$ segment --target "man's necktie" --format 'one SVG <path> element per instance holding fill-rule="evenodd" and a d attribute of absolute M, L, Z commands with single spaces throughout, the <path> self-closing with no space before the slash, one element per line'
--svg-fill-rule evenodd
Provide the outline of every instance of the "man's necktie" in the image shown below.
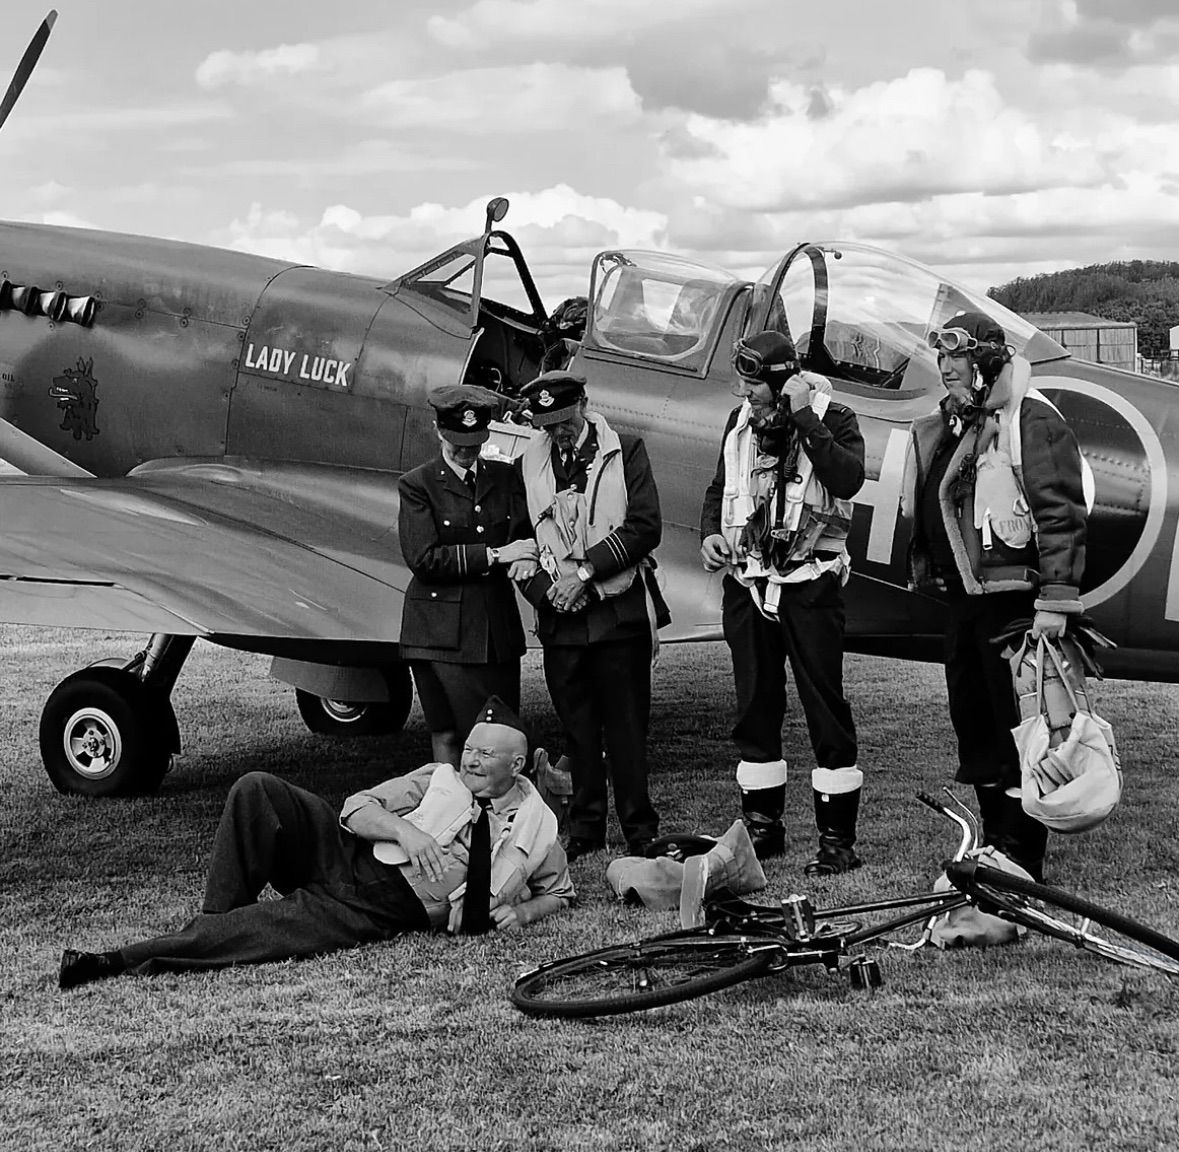
<path fill-rule="evenodd" d="M 476 486 L 476 470 L 472 468 L 467 471 L 464 476 L 464 483 L 469 491 L 473 496 Z"/>
<path fill-rule="evenodd" d="M 461 927 L 464 934 L 482 934 L 487 932 L 490 925 L 491 844 L 489 815 L 490 799 L 476 798 L 481 810 L 479 815 L 472 827 L 469 846 L 466 888 L 463 899 Z"/>

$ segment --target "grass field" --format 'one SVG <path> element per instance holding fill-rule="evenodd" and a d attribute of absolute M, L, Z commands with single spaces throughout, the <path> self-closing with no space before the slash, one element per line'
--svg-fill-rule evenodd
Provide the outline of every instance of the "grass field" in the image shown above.
<path fill-rule="evenodd" d="M 3 628 L 0 849 L 0 1147 L 7 1149 L 247 1149 L 741 1150 L 1008 1149 L 1173 1149 L 1179 1147 L 1179 988 L 1163 978 L 1126 971 L 1042 938 L 981 953 L 881 953 L 885 987 L 869 995 L 821 973 L 774 977 L 678 1007 L 579 1024 L 525 1019 L 506 995 L 517 973 L 544 959 L 674 927 L 674 917 L 621 907 L 607 896 L 602 855 L 575 864 L 582 905 L 524 932 L 471 941 L 420 936 L 312 960 L 199 975 L 116 980 L 61 994 L 55 984 L 62 946 L 104 949 L 182 923 L 198 907 L 210 834 L 230 782 L 248 769 L 274 770 L 337 801 L 360 786 L 428 760 L 428 739 L 416 709 L 402 738 L 336 744 L 303 731 L 290 690 L 265 678 L 266 660 L 198 646 L 174 693 L 186 752 L 155 798 L 94 802 L 57 795 L 40 768 L 35 735 L 41 703 L 58 679 L 85 662 L 133 650 L 126 637 Z M 859 873 L 829 881 L 804 880 L 800 868 L 813 846 L 805 730 L 792 717 L 787 857 L 768 868 L 771 898 L 808 890 L 822 903 L 917 891 L 932 881 L 955 836 L 911 800 L 916 789 L 948 783 L 952 762 L 939 668 L 849 657 L 849 688 L 860 729 L 866 783 Z M 1127 776 L 1123 805 L 1107 824 L 1085 836 L 1052 840 L 1049 878 L 1179 935 L 1175 689 L 1113 681 L 1097 687 L 1096 701 L 1117 732 Z M 720 645 L 665 648 L 655 675 L 654 792 L 667 829 L 722 830 L 735 814 L 727 654 Z M 525 709 L 550 743 L 556 728 L 534 653 L 525 664 Z"/>

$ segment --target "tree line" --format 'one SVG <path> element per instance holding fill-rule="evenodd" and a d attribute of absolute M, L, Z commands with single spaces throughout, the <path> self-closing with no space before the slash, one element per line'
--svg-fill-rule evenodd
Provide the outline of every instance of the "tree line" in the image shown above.
<path fill-rule="evenodd" d="M 1021 278 L 988 290 L 989 296 L 1018 314 L 1059 311 L 1079 311 L 1110 320 L 1136 323 L 1138 327 L 1138 348 L 1143 356 L 1155 358 L 1168 356 L 1169 329 L 1179 322 L 1179 262 L 1136 260 L 1102 264 Z"/>

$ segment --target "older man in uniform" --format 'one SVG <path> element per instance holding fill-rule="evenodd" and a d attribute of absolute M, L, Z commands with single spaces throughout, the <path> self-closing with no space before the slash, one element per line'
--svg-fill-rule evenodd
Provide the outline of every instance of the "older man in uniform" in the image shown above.
<path fill-rule="evenodd" d="M 400 479 L 399 535 L 404 558 L 413 576 L 404 603 L 400 640 L 402 657 L 409 662 L 432 739 L 434 760 L 457 765 L 462 739 L 483 699 L 496 694 L 514 708 L 519 708 L 521 658 L 526 647 L 512 578 L 523 579 L 535 573 L 535 550 L 521 478 L 509 462 L 480 459 L 480 446 L 489 438 L 488 426 L 502 399 L 486 389 L 465 385 L 435 389 L 428 398 L 435 411 L 440 454 Z"/>
<path fill-rule="evenodd" d="M 662 527 L 656 484 L 642 439 L 613 431 L 601 415 L 588 410 L 584 379 L 562 370 L 539 375 L 523 392 L 533 423 L 543 434 L 532 440 L 519 461 L 542 568 L 527 585 L 526 595 L 537 608 L 537 629 L 544 651 L 544 671 L 554 707 L 565 729 L 574 790 L 568 818 L 570 860 L 605 847 L 609 786 L 601 752 L 605 743 L 616 811 L 630 854 L 641 855 L 658 833 L 658 818 L 648 792 L 647 742 L 651 689 L 650 672 L 656 630 L 671 620 L 654 579 L 653 551 L 660 542 Z"/>
<path fill-rule="evenodd" d="M 568 905 L 574 894 L 554 815 L 522 773 L 526 763 L 526 737 L 514 712 L 494 697 L 486 702 L 466 741 L 459 769 L 437 762 L 348 797 L 339 813 L 325 800 L 268 773 L 250 772 L 232 785 L 214 838 L 202 912 L 180 931 L 102 953 L 64 951 L 58 983 L 63 990 L 126 972 L 142 975 L 284 960 L 385 940 L 405 931 L 439 929 L 470 934 L 521 927 Z M 282 898 L 257 900 L 268 883 Z"/>

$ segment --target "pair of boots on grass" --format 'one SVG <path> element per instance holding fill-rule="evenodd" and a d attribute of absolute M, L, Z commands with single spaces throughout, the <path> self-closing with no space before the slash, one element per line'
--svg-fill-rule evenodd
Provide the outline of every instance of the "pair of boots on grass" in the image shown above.
<path fill-rule="evenodd" d="M 738 897 L 766 887 L 766 878 L 760 860 L 783 854 L 786 763 L 781 760 L 765 764 L 740 762 L 736 779 L 741 790 L 743 815 L 715 842 L 703 837 L 682 837 L 677 849 L 674 836 L 663 838 L 671 852 L 650 858 L 624 857 L 611 863 L 606 877 L 620 897 L 661 911 L 678 907 L 684 928 L 702 925 L 705 899 L 724 889 Z M 831 876 L 859 867 L 861 862 L 854 849 L 858 811 L 863 775 L 857 767 L 836 770 L 816 769 L 811 773 L 814 807 L 819 837 L 818 851 L 803 869 L 808 876 Z"/>

